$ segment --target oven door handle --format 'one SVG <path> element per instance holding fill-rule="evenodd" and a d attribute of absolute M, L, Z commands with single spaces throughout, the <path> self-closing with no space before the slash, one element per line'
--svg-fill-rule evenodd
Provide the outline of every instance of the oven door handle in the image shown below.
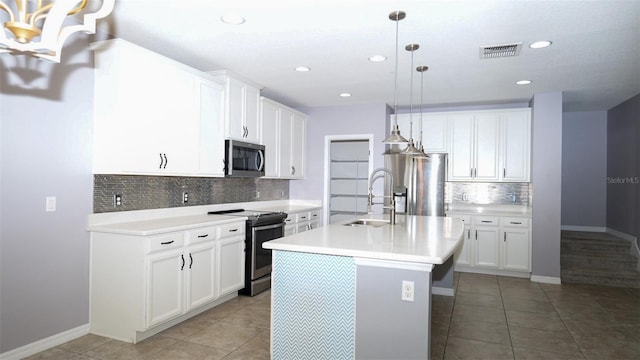
<path fill-rule="evenodd" d="M 266 230 L 273 229 L 280 227 L 284 227 L 284 222 L 278 224 L 259 226 L 253 227 L 253 230 L 256 231 Z"/>

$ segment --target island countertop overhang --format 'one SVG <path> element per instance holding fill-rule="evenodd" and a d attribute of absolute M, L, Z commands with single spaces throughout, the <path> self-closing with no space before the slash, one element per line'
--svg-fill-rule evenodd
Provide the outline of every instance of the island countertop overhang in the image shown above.
<path fill-rule="evenodd" d="M 464 223 L 457 218 L 405 215 L 398 215 L 396 224 L 377 227 L 371 226 L 344 226 L 346 222 L 325 226 L 309 231 L 280 238 L 264 243 L 263 247 L 267 249 L 300 252 L 373 259 L 431 264 L 442 264 L 457 251 L 463 241 Z M 361 218 L 374 219 L 386 219 L 389 215 L 369 215 Z"/>

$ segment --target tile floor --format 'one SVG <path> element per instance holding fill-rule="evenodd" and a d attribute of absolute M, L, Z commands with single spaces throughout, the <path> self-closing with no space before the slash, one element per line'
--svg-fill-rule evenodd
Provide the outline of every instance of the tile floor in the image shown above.
<path fill-rule="evenodd" d="M 554 285 L 534 283 L 526 279 L 464 273 L 455 273 L 456 297 L 434 296 L 432 312 L 432 359 L 593 359 L 602 360 L 625 359 L 640 359 L 640 289 L 634 289 L 585 285 Z M 224 359 L 269 359 L 269 293 L 263 293 L 254 298 L 240 297 L 184 322 L 136 345 L 129 344 L 92 335 L 88 335 L 33 356 L 28 359 L 205 359 L 209 360 Z"/>

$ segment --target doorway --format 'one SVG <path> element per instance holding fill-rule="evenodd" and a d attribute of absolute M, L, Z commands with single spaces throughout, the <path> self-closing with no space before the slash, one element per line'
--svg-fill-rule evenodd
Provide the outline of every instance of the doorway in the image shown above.
<path fill-rule="evenodd" d="M 373 134 L 364 135 L 330 135 L 325 137 L 325 177 L 324 181 L 325 209 L 324 220 L 326 224 L 336 223 L 362 215 L 367 214 L 368 177 L 372 170 Z"/>

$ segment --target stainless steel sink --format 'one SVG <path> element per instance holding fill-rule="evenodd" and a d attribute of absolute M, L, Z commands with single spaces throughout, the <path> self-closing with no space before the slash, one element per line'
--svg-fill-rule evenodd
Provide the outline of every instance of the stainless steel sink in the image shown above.
<path fill-rule="evenodd" d="M 363 226 L 380 227 L 389 224 L 389 220 L 375 219 L 360 219 L 344 224 L 346 226 Z"/>

